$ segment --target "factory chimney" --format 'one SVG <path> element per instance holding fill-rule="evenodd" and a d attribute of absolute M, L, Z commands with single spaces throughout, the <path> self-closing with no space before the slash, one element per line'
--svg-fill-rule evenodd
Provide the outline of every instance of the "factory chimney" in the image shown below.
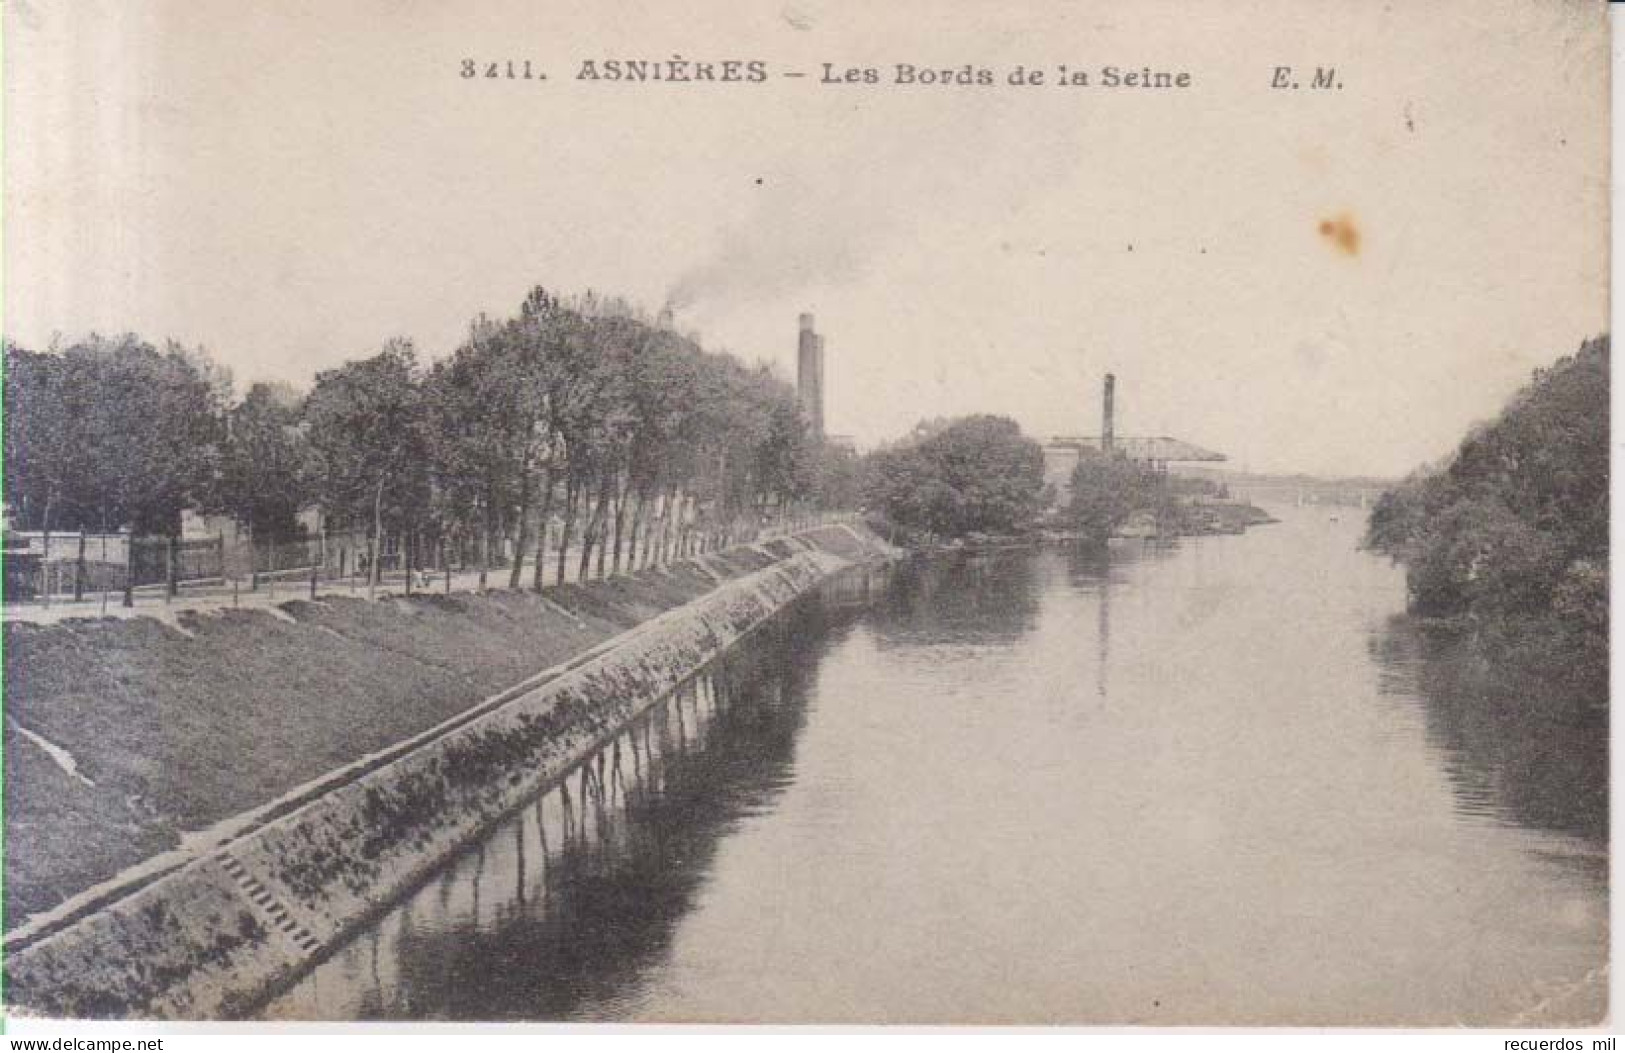
<path fill-rule="evenodd" d="M 1107 373 L 1104 378 L 1103 403 L 1103 410 L 1101 446 L 1103 451 L 1108 453 L 1113 450 L 1115 438 L 1114 399 L 1115 378 L 1113 374 Z"/>
<path fill-rule="evenodd" d="M 799 317 L 797 388 L 800 405 L 814 437 L 821 440 L 824 436 L 824 338 L 815 331 L 813 314 L 803 312 Z"/>

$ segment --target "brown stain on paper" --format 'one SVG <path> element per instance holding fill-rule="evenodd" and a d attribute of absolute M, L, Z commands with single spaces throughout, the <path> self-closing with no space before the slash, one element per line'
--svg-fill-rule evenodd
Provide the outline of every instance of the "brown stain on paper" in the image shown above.
<path fill-rule="evenodd" d="M 1319 225 L 1319 233 L 1342 252 L 1350 256 L 1358 256 L 1361 245 L 1361 233 L 1352 216 L 1346 213 L 1335 218 L 1322 220 Z"/>

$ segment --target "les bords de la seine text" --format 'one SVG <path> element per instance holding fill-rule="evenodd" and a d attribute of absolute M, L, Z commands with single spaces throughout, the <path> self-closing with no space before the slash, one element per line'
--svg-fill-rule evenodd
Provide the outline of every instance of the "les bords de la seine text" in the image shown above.
<path fill-rule="evenodd" d="M 575 61 L 569 79 L 587 83 L 673 85 L 764 84 L 777 79 L 798 80 L 830 87 L 940 87 L 947 88 L 1042 87 L 1129 89 L 1190 89 L 1198 83 L 1190 69 L 1119 65 L 1019 64 L 996 66 L 968 63 L 933 65 L 902 62 L 879 64 L 814 63 L 804 68 L 791 68 L 763 60 L 741 59 L 699 60 L 675 55 L 661 59 L 588 58 Z M 467 81 L 547 81 L 551 77 L 541 62 L 525 57 L 467 58 L 459 59 L 458 76 Z M 1305 65 L 1273 65 L 1260 68 L 1260 84 L 1273 89 L 1340 89 L 1344 85 L 1334 64 Z"/>

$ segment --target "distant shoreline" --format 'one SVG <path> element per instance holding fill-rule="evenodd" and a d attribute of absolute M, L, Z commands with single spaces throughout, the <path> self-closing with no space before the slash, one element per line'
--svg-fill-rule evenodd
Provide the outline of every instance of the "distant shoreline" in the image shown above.
<path fill-rule="evenodd" d="M 1243 535 L 1249 527 L 1280 523 L 1278 519 L 1257 506 L 1244 502 L 1228 501 L 1186 506 L 1190 510 L 1207 513 L 1209 517 L 1198 521 L 1190 515 L 1174 530 L 1141 533 L 1133 532 L 1113 532 L 1106 543 L 1132 541 L 1169 541 L 1186 537 Z M 1029 533 L 1018 535 L 996 535 L 974 534 L 962 538 L 899 542 L 909 553 L 922 555 L 990 551 L 1036 547 L 1048 544 L 1088 544 L 1097 542 L 1080 531 L 1037 526 Z"/>

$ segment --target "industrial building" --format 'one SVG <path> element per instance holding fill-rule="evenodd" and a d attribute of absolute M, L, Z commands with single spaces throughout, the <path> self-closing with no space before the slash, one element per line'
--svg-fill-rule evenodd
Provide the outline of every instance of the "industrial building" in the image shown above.
<path fill-rule="evenodd" d="M 1057 503 L 1064 506 L 1070 498 L 1071 476 L 1084 450 L 1114 453 L 1135 461 L 1146 463 L 1159 472 L 1166 472 L 1169 463 L 1198 462 L 1225 462 L 1226 455 L 1168 436 L 1117 436 L 1115 425 L 1115 376 L 1109 373 L 1104 378 L 1102 404 L 1101 432 L 1092 436 L 1053 436 L 1043 445 L 1045 481 L 1054 487 Z"/>

